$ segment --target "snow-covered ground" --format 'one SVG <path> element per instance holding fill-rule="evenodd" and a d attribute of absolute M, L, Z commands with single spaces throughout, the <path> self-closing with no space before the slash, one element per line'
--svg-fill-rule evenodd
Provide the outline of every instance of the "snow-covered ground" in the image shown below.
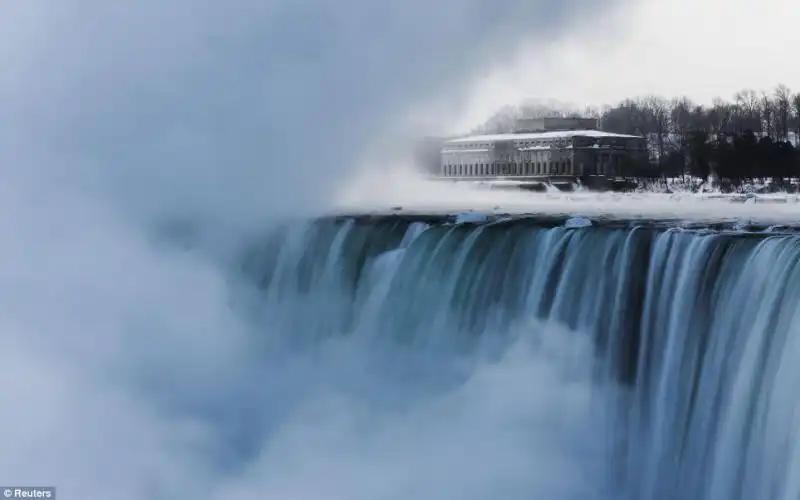
<path fill-rule="evenodd" d="M 437 182 L 401 174 L 393 174 L 389 180 L 383 179 L 379 182 L 366 180 L 354 186 L 333 210 L 342 213 L 464 214 L 468 212 L 492 214 L 531 214 L 618 218 L 667 219 L 679 219 L 693 221 L 739 221 L 744 223 L 800 225 L 800 195 L 785 193 L 759 194 L 752 192 L 729 194 L 715 192 L 681 192 L 673 189 L 671 193 L 645 192 L 626 193 L 578 191 L 562 192 L 555 189 L 542 193 L 528 191 L 487 189 L 476 184 Z"/>

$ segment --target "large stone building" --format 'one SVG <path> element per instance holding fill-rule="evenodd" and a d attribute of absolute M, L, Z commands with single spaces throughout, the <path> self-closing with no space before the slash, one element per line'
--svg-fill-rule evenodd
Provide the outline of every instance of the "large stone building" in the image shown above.
<path fill-rule="evenodd" d="M 610 179 L 621 174 L 626 165 L 646 164 L 648 156 L 646 139 L 638 136 L 608 133 L 596 129 L 596 120 L 586 119 L 545 118 L 518 121 L 515 133 L 505 134 L 471 136 L 444 141 L 441 151 L 441 178 L 509 178 L 553 181 L 595 177 Z"/>

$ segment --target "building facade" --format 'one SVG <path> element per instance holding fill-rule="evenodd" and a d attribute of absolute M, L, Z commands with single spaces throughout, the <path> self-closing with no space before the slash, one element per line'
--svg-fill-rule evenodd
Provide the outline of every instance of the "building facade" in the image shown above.
<path fill-rule="evenodd" d="M 472 136 L 444 141 L 441 151 L 441 167 L 440 176 L 446 178 L 512 178 L 538 180 L 554 180 L 593 177 L 612 178 L 621 174 L 627 164 L 648 162 L 647 142 L 644 137 L 609 133 L 593 129 L 581 128 L 596 122 L 585 119 L 558 119 L 522 120 L 517 128 L 518 132 L 507 134 Z M 540 130 L 549 126 L 557 130 Z M 540 129 L 535 131 L 526 131 L 532 128 Z"/>

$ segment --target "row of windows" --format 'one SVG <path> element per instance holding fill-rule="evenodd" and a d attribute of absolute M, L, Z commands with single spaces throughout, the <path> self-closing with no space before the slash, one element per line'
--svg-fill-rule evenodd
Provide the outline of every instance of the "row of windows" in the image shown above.
<path fill-rule="evenodd" d="M 551 156 L 551 151 L 525 151 L 512 154 L 499 154 L 494 157 L 501 161 L 514 161 L 519 159 L 544 161 Z M 455 163 L 459 160 L 477 163 L 489 162 L 490 156 L 482 154 L 467 154 L 461 153 L 459 154 L 447 153 L 443 155 L 444 162 L 450 162 Z"/>
<path fill-rule="evenodd" d="M 576 136 L 572 137 L 561 137 L 533 140 L 515 140 L 513 143 L 516 148 L 540 147 L 561 147 L 569 145 L 573 145 L 577 147 L 586 147 L 594 145 L 613 146 L 619 146 L 631 150 L 640 150 L 646 147 L 646 140 L 642 139 L 631 140 L 627 140 L 620 138 L 608 137 L 600 138 Z M 488 148 L 494 147 L 496 143 L 492 142 L 478 142 L 474 143 L 447 143 L 448 149 L 465 149 Z"/>
<path fill-rule="evenodd" d="M 553 153 L 550 151 L 523 151 L 510 154 L 499 154 L 494 157 L 499 161 L 513 162 L 516 161 L 528 162 L 532 161 L 537 162 L 547 162 Z M 491 158 L 485 154 L 457 154 L 449 153 L 443 155 L 443 163 L 450 164 L 469 163 L 482 164 L 488 164 Z M 599 156 L 607 160 L 618 155 L 607 153 L 600 153 Z"/>
<path fill-rule="evenodd" d="M 467 155 L 461 154 L 463 155 L 444 155 L 442 158 L 442 163 L 448 164 L 471 163 L 489 163 L 493 160 L 489 155 L 477 154 L 471 154 Z M 496 159 L 501 160 L 505 159 L 502 155 L 498 155 Z"/>
<path fill-rule="evenodd" d="M 513 145 L 518 148 L 533 147 L 541 147 L 564 146 L 572 143 L 572 138 L 547 138 L 549 139 L 531 140 L 517 140 L 513 141 Z M 447 143 L 447 149 L 466 149 L 487 148 L 491 148 L 497 144 L 496 142 L 488 143 Z"/>
<path fill-rule="evenodd" d="M 572 170 L 572 162 L 569 158 L 565 160 L 552 162 L 525 162 L 518 164 L 514 163 L 504 164 L 449 164 L 443 166 L 445 176 L 467 176 L 520 175 L 571 174 L 575 174 Z"/>
<path fill-rule="evenodd" d="M 550 138 L 552 139 L 542 140 L 516 141 L 515 146 L 519 148 L 534 147 L 541 147 L 564 146 L 570 144 L 571 140 L 565 139 L 564 138 L 558 139 L 554 139 Z"/>
<path fill-rule="evenodd" d="M 452 149 L 487 149 L 492 147 L 494 143 L 447 143 L 447 148 Z"/>

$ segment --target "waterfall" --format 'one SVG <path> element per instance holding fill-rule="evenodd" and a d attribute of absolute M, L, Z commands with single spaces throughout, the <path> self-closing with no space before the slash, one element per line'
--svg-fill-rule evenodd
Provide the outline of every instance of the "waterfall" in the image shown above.
<path fill-rule="evenodd" d="M 374 347 L 377 352 L 405 352 L 417 360 L 415 382 L 437 385 L 442 392 L 470 383 L 482 362 L 499 367 L 523 345 L 533 354 L 525 362 L 549 366 L 530 373 L 541 379 L 516 382 L 533 386 L 531 397 L 551 383 L 548 399 L 530 403 L 552 406 L 539 409 L 528 434 L 520 421 L 519 440 L 531 435 L 529 467 L 542 467 L 550 453 L 559 474 L 572 474 L 564 483 L 507 472 L 503 487 L 492 491 L 523 499 L 522 486 L 532 495 L 554 493 L 554 498 L 729 500 L 795 500 L 800 493 L 800 447 L 797 443 L 800 366 L 793 361 L 800 355 L 800 238 L 793 235 L 716 232 L 660 228 L 540 227 L 520 220 L 493 224 L 430 224 L 392 219 L 365 220 L 321 219 L 300 228 L 282 228 L 265 237 L 244 262 L 244 275 L 262 290 L 254 310 L 269 311 L 281 323 L 274 331 L 292 333 L 288 341 L 299 350 L 339 337 Z M 445 368 L 436 377 L 421 374 L 436 367 L 418 359 L 465 362 L 461 369 Z M 482 498 L 474 489 L 469 498 Z"/>

